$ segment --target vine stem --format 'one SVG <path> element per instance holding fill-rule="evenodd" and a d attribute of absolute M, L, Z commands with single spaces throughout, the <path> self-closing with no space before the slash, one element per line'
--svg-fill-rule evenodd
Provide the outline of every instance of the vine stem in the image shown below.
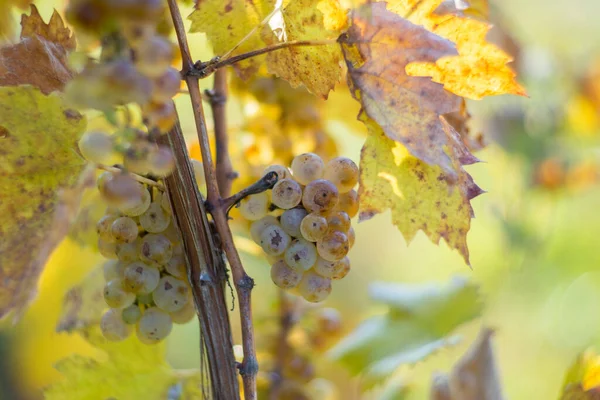
<path fill-rule="evenodd" d="M 176 0 L 168 0 L 169 6 L 180 48 L 182 57 L 182 73 L 189 90 L 207 185 L 207 207 L 213 218 L 216 230 L 220 237 L 222 248 L 228 259 L 238 299 L 241 324 L 243 353 L 244 357 L 239 369 L 243 382 L 245 400 L 257 400 L 256 379 L 258 368 L 256 356 L 251 304 L 251 292 L 255 282 L 246 273 L 234 243 L 226 212 L 220 205 L 221 199 L 215 171 L 212 159 L 198 78 L 193 76 L 189 73 L 194 67 L 188 44 L 183 21 Z"/>

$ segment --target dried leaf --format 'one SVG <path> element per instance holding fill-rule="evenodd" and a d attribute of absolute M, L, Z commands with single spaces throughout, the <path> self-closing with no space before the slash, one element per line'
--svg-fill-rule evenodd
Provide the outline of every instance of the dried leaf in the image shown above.
<path fill-rule="evenodd" d="M 23 29 L 20 41 L 13 45 L 0 48 L 0 86 L 15 86 L 23 84 L 30 84 L 40 89 L 45 95 L 57 90 L 62 90 L 67 82 L 73 77 L 73 73 L 69 67 L 67 57 L 70 50 L 74 49 L 76 43 L 58 14 L 55 10 L 48 25 L 44 22 L 33 4 L 30 17 L 23 16 L 21 23 Z"/>
<path fill-rule="evenodd" d="M 21 310 L 34 295 L 38 278 L 47 258 L 66 233 L 77 208 L 80 193 L 89 182 L 87 176 L 80 182 L 78 178 L 86 163 L 75 151 L 75 143 L 86 127 L 85 118 L 75 111 L 66 107 L 58 95 L 45 96 L 36 88 L 29 86 L 14 87 L 0 87 L 0 194 L 0 216 L 0 280 L 4 283 L 0 295 L 0 317 L 12 310 Z"/>
<path fill-rule="evenodd" d="M 455 53 L 453 44 L 410 22 L 387 10 L 384 3 L 373 3 L 362 6 L 352 14 L 352 25 L 345 36 L 340 38 L 348 67 L 348 81 L 354 96 L 361 102 L 364 111 L 369 117 L 380 125 L 388 138 L 403 143 L 414 156 L 429 164 L 439 165 L 449 174 L 454 175 L 456 170 L 450 155 L 445 150 L 445 146 L 458 147 L 449 153 L 466 153 L 465 144 L 448 141 L 446 127 L 440 120 L 441 115 L 460 110 L 461 98 L 447 91 L 440 85 L 427 78 L 409 76 L 405 72 L 405 68 L 410 62 L 421 61 L 431 64 L 441 57 Z"/>
<path fill-rule="evenodd" d="M 342 77 L 342 55 L 338 46 L 331 45 L 323 46 L 305 46 L 288 48 L 269 53 L 267 57 L 267 63 L 269 71 L 288 81 L 294 88 L 303 84 L 310 92 L 320 97 L 327 98 L 329 92 Z M 337 1 L 333 0 L 296 0 L 290 2 L 282 11 L 284 26 L 284 39 L 280 42 L 300 40 L 335 40 L 346 25 L 346 17 Z M 327 19 L 323 11 L 327 12 Z M 337 27 L 337 31 L 331 30 Z"/>
<path fill-rule="evenodd" d="M 486 35 L 492 26 L 486 22 L 467 17 L 449 14 L 440 14 L 435 12 L 444 0 L 389 0 L 388 5 L 389 10 L 406 17 L 414 23 L 423 26 L 431 32 L 455 43 L 459 55 L 440 58 L 433 64 L 427 60 L 417 60 L 406 67 L 406 72 L 412 76 L 431 76 L 435 82 L 443 84 L 446 89 L 460 96 L 475 99 L 480 99 L 485 96 L 504 94 L 526 95 L 525 89 L 515 80 L 515 72 L 506 65 L 513 59 L 496 45 L 486 42 Z"/>
<path fill-rule="evenodd" d="M 359 193 L 361 201 L 359 218 L 362 222 L 390 208 L 393 223 L 402 233 L 407 242 L 411 241 L 420 229 L 437 245 L 442 237 L 451 248 L 457 249 L 469 265 L 469 255 L 466 238 L 473 213 L 470 200 L 482 192 L 469 175 L 461 167 L 457 165 L 457 179 L 453 180 L 440 166 L 429 165 L 410 155 L 404 146 L 386 137 L 382 131 L 372 120 L 366 119 L 363 114 L 361 117 L 369 129 L 369 135 L 362 149 Z"/>

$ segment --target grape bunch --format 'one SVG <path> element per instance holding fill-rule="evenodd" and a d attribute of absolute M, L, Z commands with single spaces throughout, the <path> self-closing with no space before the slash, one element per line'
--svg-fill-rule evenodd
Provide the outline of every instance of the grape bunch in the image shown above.
<path fill-rule="evenodd" d="M 350 270 L 350 261 L 347 254 L 354 243 L 355 235 L 350 219 L 358 213 L 358 195 L 354 188 L 358 181 L 359 169 L 353 161 L 345 157 L 337 157 L 325 164 L 319 156 L 313 153 L 305 153 L 294 157 L 290 169 L 280 165 L 269 166 L 264 173 L 275 172 L 279 178 L 271 191 L 252 195 L 242 200 L 239 206 L 240 215 L 251 221 L 250 232 L 253 239 L 263 250 L 271 263 L 271 278 L 278 287 L 298 293 L 308 301 L 319 302 L 328 297 L 332 289 L 332 281 L 344 278 Z"/>

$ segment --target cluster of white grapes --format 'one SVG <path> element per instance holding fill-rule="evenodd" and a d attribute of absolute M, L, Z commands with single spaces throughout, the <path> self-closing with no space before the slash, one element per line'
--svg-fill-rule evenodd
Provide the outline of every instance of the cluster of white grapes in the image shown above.
<path fill-rule="evenodd" d="M 353 161 L 344 157 L 337 157 L 325 164 L 317 154 L 307 153 L 296 156 L 292 161 L 291 170 L 281 165 L 270 166 L 264 173 L 275 171 L 279 178 L 272 190 L 247 197 L 240 204 L 239 209 L 243 217 L 252 221 L 250 232 L 254 241 L 261 246 L 271 263 L 271 278 L 279 288 L 291 290 L 311 302 L 322 302 L 332 291 L 332 281 L 344 278 L 350 270 L 350 262 L 347 253 L 354 243 L 355 235 L 350 219 L 358 213 L 358 196 L 354 188 L 358 181 L 359 169 Z"/>

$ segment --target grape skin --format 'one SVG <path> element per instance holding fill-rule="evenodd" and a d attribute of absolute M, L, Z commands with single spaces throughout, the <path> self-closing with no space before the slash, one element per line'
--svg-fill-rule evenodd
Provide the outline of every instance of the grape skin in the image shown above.
<path fill-rule="evenodd" d="M 278 225 L 272 225 L 265 228 L 262 233 L 260 242 L 261 246 L 266 253 L 271 256 L 277 256 L 283 254 L 283 253 L 289 245 L 291 240 L 289 235 Z"/>
<path fill-rule="evenodd" d="M 149 266 L 141 262 L 135 262 L 130 264 L 124 269 L 122 282 L 124 290 L 137 294 L 144 294 L 149 293 L 155 290 L 159 283 L 160 277 L 160 272 L 157 268 Z"/>
<path fill-rule="evenodd" d="M 347 233 L 351 226 L 351 222 L 350 218 L 347 213 L 342 211 L 338 211 L 332 213 L 327 217 L 328 231 L 332 232 L 333 231 L 338 231 Z"/>
<path fill-rule="evenodd" d="M 152 78 L 160 77 L 170 67 L 171 61 L 174 55 L 174 50 L 171 42 L 159 36 L 154 36 L 139 44 L 136 50 L 136 68 L 143 74 Z"/>
<path fill-rule="evenodd" d="M 305 153 L 297 156 L 292 160 L 291 168 L 295 180 L 297 180 L 300 184 L 307 185 L 312 181 L 322 178 L 325 166 L 322 159 L 317 155 L 313 153 Z"/>
<path fill-rule="evenodd" d="M 161 75 L 153 80 L 153 88 L 151 97 L 154 102 L 163 102 L 168 101 L 179 92 L 181 81 L 181 76 L 179 71 L 174 68 L 170 67 Z"/>
<path fill-rule="evenodd" d="M 319 256 L 313 268 L 314 271 L 320 275 L 326 278 L 332 279 L 343 267 L 341 261 L 330 261 L 326 260 Z"/>
<path fill-rule="evenodd" d="M 138 234 L 138 227 L 136 221 L 129 217 L 119 217 L 112 222 L 111 229 L 111 233 L 116 242 L 125 243 L 130 243 L 134 242 L 137 238 Z"/>
<path fill-rule="evenodd" d="M 262 233 L 268 226 L 273 225 L 279 225 L 277 218 L 271 215 L 268 215 L 258 220 L 253 222 L 250 226 L 250 233 L 255 243 L 260 244 L 261 239 L 260 237 Z"/>
<path fill-rule="evenodd" d="M 122 243 L 116 245 L 116 250 L 117 256 L 120 261 L 124 263 L 130 263 L 135 261 L 139 259 L 139 249 L 142 242 L 137 238 L 135 242 L 129 243 Z"/>
<path fill-rule="evenodd" d="M 282 289 L 290 289 L 296 287 L 302 278 L 303 274 L 297 270 L 292 268 L 288 266 L 284 260 L 280 259 L 273 264 L 271 268 L 270 273 L 271 278 L 275 285 Z"/>
<path fill-rule="evenodd" d="M 347 213 L 350 218 L 354 218 L 358 214 L 359 208 L 359 201 L 358 194 L 356 190 L 353 189 L 345 193 L 340 194 L 337 206 L 334 209 L 334 211 L 343 211 Z"/>
<path fill-rule="evenodd" d="M 184 324 L 192 320 L 195 315 L 196 317 L 196 310 L 193 303 L 190 299 L 180 310 L 170 313 L 173 323 L 178 324 Z"/>
<path fill-rule="evenodd" d="M 264 170 L 263 175 L 264 176 L 268 174 L 270 172 L 274 172 L 277 174 L 278 180 L 279 181 L 284 179 L 288 179 L 292 178 L 292 175 L 288 168 L 284 166 L 280 165 L 271 165 Z"/>
<path fill-rule="evenodd" d="M 284 231 L 293 237 L 300 237 L 301 233 L 300 226 L 303 220 L 307 215 L 306 209 L 300 208 L 292 208 L 294 209 L 286 210 L 280 217 L 280 224 Z"/>
<path fill-rule="evenodd" d="M 242 216 L 246 219 L 252 221 L 258 220 L 262 218 L 267 215 L 268 211 L 269 203 L 269 195 L 265 192 L 255 194 L 247 197 L 240 202 L 239 209 Z"/>
<path fill-rule="evenodd" d="M 329 233 L 317 242 L 317 253 L 323 258 L 329 261 L 336 261 L 342 259 L 349 252 L 349 245 L 347 236 L 343 232 L 335 231 Z"/>
<path fill-rule="evenodd" d="M 184 307 L 189 298 L 190 293 L 189 288 L 186 283 L 174 277 L 168 275 L 161 278 L 157 287 L 153 292 L 153 299 L 155 304 L 161 309 L 168 312 L 175 312 Z"/>
<path fill-rule="evenodd" d="M 303 239 L 295 239 L 287 249 L 286 249 L 284 257 L 286 263 L 289 267 L 301 272 L 308 270 L 317 262 L 317 252 L 314 244 Z"/>
<path fill-rule="evenodd" d="M 272 190 L 271 197 L 273 204 L 282 209 L 290 209 L 298 205 L 302 199 L 302 189 L 298 183 L 291 179 L 282 179 L 276 183 Z"/>
<path fill-rule="evenodd" d="M 80 139 L 78 143 L 79 149 L 84 158 L 92 162 L 100 164 L 110 164 L 113 153 L 113 142 L 111 137 L 103 132 L 91 131 L 85 133 Z"/>
<path fill-rule="evenodd" d="M 337 205 L 339 194 L 337 189 L 334 184 L 329 181 L 322 179 L 318 179 L 309 183 L 304 189 L 302 199 L 302 203 L 305 208 L 306 209 L 311 212 L 319 212 L 324 213 L 332 209 Z"/>
<path fill-rule="evenodd" d="M 119 209 L 125 216 L 132 217 L 139 216 L 143 214 L 147 210 L 150 205 L 151 201 L 151 197 L 149 191 L 144 187 L 138 200 L 127 204 L 122 205 Z"/>
<path fill-rule="evenodd" d="M 152 202 L 146 211 L 139 218 L 141 227 L 148 232 L 155 233 L 159 233 L 165 230 L 169 225 L 171 219 L 167 212 L 163 208 L 160 203 L 156 202 Z"/>
<path fill-rule="evenodd" d="M 350 227 L 346 234 L 348 238 L 349 247 L 351 248 L 354 246 L 355 240 L 355 231 L 353 227 Z"/>
<path fill-rule="evenodd" d="M 121 341 L 125 339 L 130 335 L 132 330 L 123 320 L 121 316 L 120 310 L 114 309 L 108 309 L 102 316 L 100 322 L 100 327 L 103 335 L 107 340 L 114 341 Z"/>
<path fill-rule="evenodd" d="M 150 173 L 159 177 L 165 177 L 171 174 L 175 166 L 174 156 L 172 152 L 169 147 L 164 146 L 160 146 L 157 148 L 152 149 L 148 155 L 148 161 L 147 159 L 148 168 Z"/>
<path fill-rule="evenodd" d="M 141 318 L 142 314 L 142 313 L 138 305 L 134 304 L 130 306 L 123 309 L 121 315 L 123 322 L 124 322 L 129 325 L 135 324 Z"/>
<path fill-rule="evenodd" d="M 96 231 L 100 239 L 109 242 L 114 242 L 115 240 L 111 233 L 111 228 L 112 224 L 118 217 L 118 215 L 110 214 L 106 214 L 97 222 L 96 227 Z"/>
<path fill-rule="evenodd" d="M 328 226 L 326 218 L 320 215 L 312 213 L 306 216 L 302 221 L 300 227 L 301 233 L 304 239 L 312 242 L 316 242 L 323 237 L 324 237 L 328 230 Z"/>
<path fill-rule="evenodd" d="M 339 280 L 344 278 L 349 272 L 351 268 L 350 261 L 348 257 L 346 256 L 341 261 L 340 259 L 339 264 L 336 272 L 332 278 L 334 280 Z"/>
<path fill-rule="evenodd" d="M 321 276 L 309 269 L 304 275 L 298 286 L 299 291 L 303 298 L 308 301 L 314 303 L 323 301 L 328 297 L 331 292 L 332 288 L 330 279 Z"/>
<path fill-rule="evenodd" d="M 338 189 L 340 193 L 344 193 L 348 192 L 354 188 L 358 182 L 359 174 L 359 168 L 351 159 L 344 157 L 336 157 L 328 162 L 324 170 L 324 178 L 332 182 Z"/>
<path fill-rule="evenodd" d="M 143 186 L 127 174 L 121 173 L 119 174 L 111 174 L 101 181 L 102 185 L 99 190 L 104 200 L 110 205 L 117 207 L 126 207 L 132 204 L 138 204 L 142 195 Z"/>
<path fill-rule="evenodd" d="M 121 278 L 116 278 L 106 283 L 103 293 L 104 295 L 104 299 L 107 305 L 112 308 L 123 308 L 128 306 L 132 304 L 135 299 L 135 294 L 127 292 L 123 289 L 123 284 Z"/>
<path fill-rule="evenodd" d="M 158 266 L 166 264 L 172 256 L 173 248 L 171 243 L 164 235 L 158 234 L 147 234 L 142 240 L 142 245 L 140 249 L 140 258 L 145 262 L 153 266 Z"/>
<path fill-rule="evenodd" d="M 113 242 L 115 241 L 109 241 L 111 242 L 101 239 L 103 238 L 98 238 L 98 249 L 101 255 L 106 258 L 111 259 L 118 259 L 116 252 L 116 243 Z"/>
<path fill-rule="evenodd" d="M 103 275 L 105 281 L 109 281 L 116 278 L 122 278 L 123 273 L 125 266 L 123 263 L 116 260 L 107 260 L 103 265 Z"/>
<path fill-rule="evenodd" d="M 174 254 L 165 266 L 165 270 L 170 274 L 178 278 L 183 279 L 187 277 L 187 273 L 185 257 L 183 254 Z"/>
<path fill-rule="evenodd" d="M 137 333 L 138 337 L 142 342 L 147 344 L 158 343 L 168 336 L 172 329 L 172 318 L 165 312 L 156 307 L 153 307 L 146 310 L 138 322 L 137 327 Z"/>

